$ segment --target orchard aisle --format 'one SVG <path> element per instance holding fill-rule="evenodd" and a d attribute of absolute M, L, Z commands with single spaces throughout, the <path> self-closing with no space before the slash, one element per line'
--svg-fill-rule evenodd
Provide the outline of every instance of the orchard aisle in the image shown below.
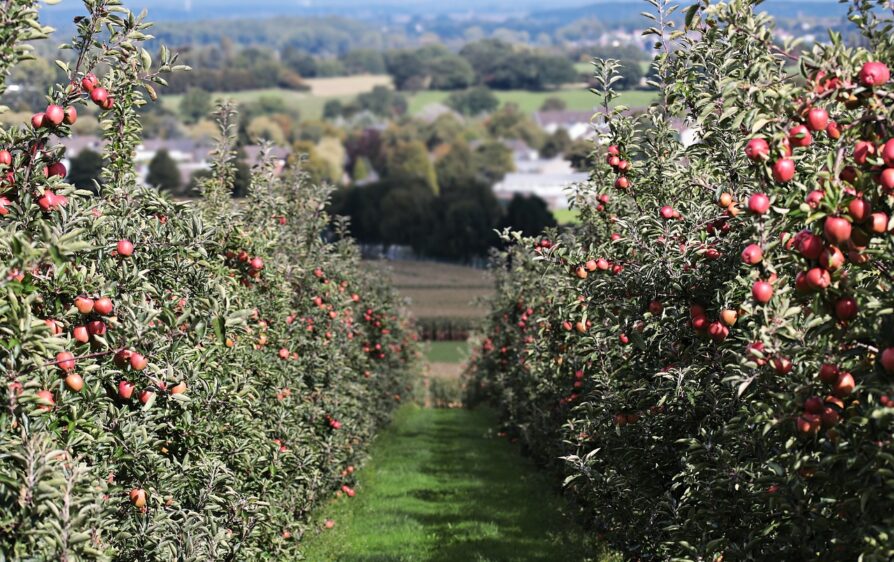
<path fill-rule="evenodd" d="M 398 412 L 395 422 L 373 445 L 370 462 L 359 471 L 355 498 L 342 497 L 324 511 L 321 520 L 331 518 L 336 526 L 308 539 L 307 559 L 313 562 L 412 562 L 583 561 L 604 561 L 610 558 L 593 553 L 600 551 L 562 512 L 566 503 L 549 488 L 549 480 L 512 446 L 493 432 L 497 421 L 489 411 L 407 407 Z"/>

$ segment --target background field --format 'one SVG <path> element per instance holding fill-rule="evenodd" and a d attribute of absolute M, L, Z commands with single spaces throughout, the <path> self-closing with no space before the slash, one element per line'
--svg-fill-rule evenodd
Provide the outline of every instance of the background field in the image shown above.
<path fill-rule="evenodd" d="M 411 313 L 417 318 L 482 318 L 487 310 L 484 306 L 475 304 L 476 299 L 488 297 L 493 293 L 493 281 L 487 272 L 469 267 L 431 262 L 388 262 L 376 261 L 367 263 L 372 267 L 378 268 L 386 275 L 390 276 L 394 286 L 401 295 L 409 300 Z"/>
<path fill-rule="evenodd" d="M 227 97 L 239 102 L 250 102 L 265 97 L 275 97 L 280 99 L 285 109 L 298 111 L 303 119 L 321 119 L 326 100 L 337 99 L 347 102 L 379 85 L 391 86 L 391 77 L 384 75 L 361 75 L 357 76 L 314 79 L 305 80 L 312 90 L 306 92 L 277 88 L 221 93 L 213 93 L 213 99 Z M 598 105 L 600 99 L 581 85 L 574 85 L 561 90 L 537 92 L 523 91 L 493 91 L 501 103 L 514 103 L 519 105 L 523 111 L 530 113 L 537 111 L 545 99 L 553 96 L 565 101 L 571 111 L 591 111 Z M 445 91 L 423 91 L 416 93 L 408 93 L 410 114 L 417 114 L 430 104 L 444 102 L 451 92 Z M 647 91 L 627 91 L 614 103 L 634 107 L 646 106 L 654 100 L 656 93 Z M 178 111 L 182 95 L 162 95 L 162 103 L 171 110 Z"/>

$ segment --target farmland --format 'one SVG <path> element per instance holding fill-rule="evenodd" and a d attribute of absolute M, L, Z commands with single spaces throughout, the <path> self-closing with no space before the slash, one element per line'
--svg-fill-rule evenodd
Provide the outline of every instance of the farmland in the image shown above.
<path fill-rule="evenodd" d="M 370 91 L 376 86 L 390 86 L 391 78 L 383 75 L 363 75 L 346 77 L 310 79 L 305 82 L 311 87 L 311 91 L 302 91 L 274 88 L 212 94 L 213 99 L 230 98 L 241 103 L 256 101 L 264 97 L 277 98 L 282 102 L 284 109 L 297 112 L 305 119 L 321 119 L 326 101 L 335 98 L 347 103 L 359 94 Z M 527 113 L 536 112 L 547 98 L 554 97 L 561 99 L 566 103 L 569 110 L 586 111 L 594 109 L 598 103 L 599 99 L 582 85 L 576 85 L 557 90 L 535 92 L 515 90 L 493 92 L 502 103 L 514 103 Z M 415 115 L 431 104 L 445 102 L 451 92 L 445 91 L 422 91 L 408 94 L 409 112 Z M 632 107 L 646 106 L 654 100 L 655 93 L 648 91 L 628 91 L 616 102 Z M 169 109 L 177 111 L 183 95 L 162 95 L 162 103 Z"/>

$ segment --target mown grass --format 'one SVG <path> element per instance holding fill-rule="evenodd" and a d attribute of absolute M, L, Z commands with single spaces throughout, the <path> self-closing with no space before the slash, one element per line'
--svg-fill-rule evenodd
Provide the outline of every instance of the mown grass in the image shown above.
<path fill-rule="evenodd" d="M 579 87 L 550 91 L 535 92 L 518 90 L 502 91 L 494 91 L 501 104 L 512 103 L 517 104 L 521 110 L 527 113 L 537 112 L 548 97 L 555 97 L 564 100 L 569 111 L 591 111 L 596 109 L 600 102 L 600 98 L 584 87 Z M 413 114 L 417 114 L 428 105 L 434 103 L 444 103 L 450 93 L 446 91 L 423 91 L 415 94 L 410 98 L 409 111 Z M 624 105 L 630 107 L 641 107 L 648 106 L 655 98 L 655 92 L 647 91 L 631 90 L 622 92 L 618 98 L 613 101 L 613 105 Z"/>
<path fill-rule="evenodd" d="M 428 361 L 435 363 L 460 363 L 468 357 L 469 351 L 469 344 L 465 341 L 433 341 L 426 344 L 428 347 L 426 355 Z"/>
<path fill-rule="evenodd" d="M 579 211 L 570 209 L 557 209 L 553 211 L 553 215 L 556 220 L 559 224 L 576 224 L 580 222 L 579 215 Z"/>
<path fill-rule="evenodd" d="M 370 462 L 358 472 L 357 497 L 339 499 L 326 508 L 320 519 L 332 518 L 336 527 L 305 536 L 307 560 L 314 562 L 504 562 L 517 561 L 570 562 L 614 560 L 568 517 L 566 502 L 551 490 L 550 480 L 517 452 L 517 448 L 492 433 L 497 419 L 486 410 L 434 410 L 408 406 L 399 411 L 394 425 L 373 444 Z"/>

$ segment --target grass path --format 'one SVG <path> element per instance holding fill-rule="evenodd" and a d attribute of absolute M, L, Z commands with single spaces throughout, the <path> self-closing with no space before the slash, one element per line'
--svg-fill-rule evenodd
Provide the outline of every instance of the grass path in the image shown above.
<path fill-rule="evenodd" d="M 531 462 L 519 455 L 516 448 L 494 434 L 495 418 L 486 410 L 436 410 L 407 406 L 399 412 L 394 424 L 373 445 L 370 462 L 358 471 L 357 497 L 343 497 L 327 507 L 321 519 L 333 518 L 336 527 L 305 538 L 307 560 L 314 562 L 401 562 L 608 561 L 583 531 L 563 515 L 564 500 L 553 493 L 547 478 L 538 472 Z"/>

